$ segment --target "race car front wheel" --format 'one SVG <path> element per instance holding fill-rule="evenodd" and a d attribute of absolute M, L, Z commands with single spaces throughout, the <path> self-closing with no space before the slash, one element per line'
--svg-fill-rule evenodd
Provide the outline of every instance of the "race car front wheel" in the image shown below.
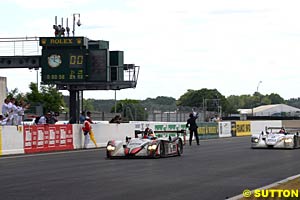
<path fill-rule="evenodd" d="M 183 144 L 181 139 L 178 140 L 177 152 L 178 156 L 182 156 L 181 155 L 183 152 Z"/>
<path fill-rule="evenodd" d="M 153 156 L 156 158 L 165 157 L 164 143 L 162 142 L 160 142 L 157 148 L 158 148 L 158 153 L 157 153 Z"/>

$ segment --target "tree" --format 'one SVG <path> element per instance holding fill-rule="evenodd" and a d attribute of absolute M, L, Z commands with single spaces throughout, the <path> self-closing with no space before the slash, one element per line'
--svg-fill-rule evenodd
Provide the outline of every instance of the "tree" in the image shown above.
<path fill-rule="evenodd" d="M 56 85 L 45 85 L 41 86 L 42 101 L 44 110 L 45 113 L 47 111 L 60 112 L 61 108 L 65 106 L 65 102 L 64 104 L 62 93 L 57 90 L 55 86 Z"/>
<path fill-rule="evenodd" d="M 285 103 L 285 101 L 280 95 L 273 93 L 269 94 L 271 95 L 265 95 L 271 100 L 271 104 L 281 104 Z"/>
<path fill-rule="evenodd" d="M 94 104 L 95 100 L 93 99 L 86 99 L 88 100 L 83 99 L 83 110 L 88 111 L 94 111 Z"/>
<path fill-rule="evenodd" d="M 147 116 L 144 107 L 141 106 L 140 101 L 141 100 L 126 99 L 124 100 L 122 100 L 118 101 L 116 110 L 118 113 L 122 113 L 123 122 L 124 121 L 141 121 L 146 120 Z M 114 111 L 114 105 L 111 110 L 112 114 Z"/>
<path fill-rule="evenodd" d="M 159 96 L 155 98 L 148 98 L 140 102 L 141 106 L 145 108 L 149 111 L 159 110 L 162 111 L 172 111 L 176 110 L 176 99 L 172 97 Z"/>
<path fill-rule="evenodd" d="M 237 110 L 240 109 L 251 109 L 258 106 L 265 105 L 276 104 L 285 103 L 284 99 L 277 94 L 271 93 L 273 94 L 267 95 L 263 95 L 258 92 L 255 92 L 252 96 L 250 95 L 242 95 L 238 96 L 232 95 L 228 97 L 227 96 L 228 108 L 228 112 L 231 113 L 238 113 Z"/>
<path fill-rule="evenodd" d="M 20 91 L 16 88 L 10 91 L 9 92 L 7 96 L 10 99 L 14 98 L 16 101 L 16 103 L 20 104 L 24 104 L 22 103 L 27 102 L 27 98 L 25 94 L 18 92 Z"/>
<path fill-rule="evenodd" d="M 231 114 L 236 114 L 238 113 L 238 109 L 241 108 L 240 105 L 241 100 L 240 96 L 232 95 L 228 97 L 227 98 L 228 105 L 227 110 L 227 112 Z"/>
<path fill-rule="evenodd" d="M 177 101 L 177 105 L 180 106 L 187 106 L 194 107 L 203 108 L 207 111 L 217 111 L 221 106 L 223 111 L 226 111 L 227 109 L 228 104 L 226 99 L 218 90 L 214 89 L 208 89 L 204 88 L 200 90 L 192 90 L 190 89 L 180 97 Z"/>
<path fill-rule="evenodd" d="M 300 108 L 300 98 L 299 97 L 297 98 L 292 98 L 288 100 L 286 100 L 286 103 L 291 106 L 295 107 Z"/>
<path fill-rule="evenodd" d="M 40 91 L 39 91 L 36 83 L 30 83 L 29 87 L 31 90 L 31 92 L 26 93 L 26 97 L 29 103 L 33 106 L 42 106 L 43 108 L 43 112 L 51 111 L 56 112 L 60 112 L 61 108 L 65 106 L 65 102 L 64 102 L 62 94 L 58 91 L 57 90 L 54 85 L 45 85 L 41 86 Z"/>

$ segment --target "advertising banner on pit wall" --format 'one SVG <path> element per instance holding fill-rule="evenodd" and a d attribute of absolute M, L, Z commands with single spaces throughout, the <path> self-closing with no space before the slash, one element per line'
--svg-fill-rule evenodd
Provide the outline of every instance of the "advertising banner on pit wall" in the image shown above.
<path fill-rule="evenodd" d="M 155 124 L 154 127 L 154 132 L 157 131 L 166 131 L 161 133 L 157 132 L 155 133 L 156 137 L 160 138 L 169 137 L 169 136 L 174 137 L 178 136 L 179 137 L 183 140 L 184 144 L 186 143 L 186 135 L 187 133 L 185 132 L 177 133 L 173 131 L 179 131 L 183 130 L 184 131 L 186 130 L 186 126 L 185 123 L 174 123 L 170 122 L 170 124 Z M 168 132 L 169 131 L 171 132 Z"/>
<path fill-rule="evenodd" d="M 218 123 L 219 125 L 219 137 L 230 137 L 232 136 L 231 131 L 231 122 L 220 122 Z"/>
<path fill-rule="evenodd" d="M 251 134 L 251 125 L 250 121 L 237 121 L 235 122 L 236 126 L 236 136 L 250 136 Z"/>
<path fill-rule="evenodd" d="M 198 134 L 200 139 L 204 139 L 217 138 L 219 137 L 218 128 L 218 123 L 214 122 L 203 122 L 201 123 L 197 123 L 198 127 Z"/>
<path fill-rule="evenodd" d="M 52 125 L 46 124 L 44 125 L 38 125 L 30 126 L 28 125 L 24 126 L 24 149 L 25 153 L 30 153 L 45 152 L 63 150 L 72 150 L 73 148 L 73 135 L 72 126 L 71 124 L 63 125 Z"/>

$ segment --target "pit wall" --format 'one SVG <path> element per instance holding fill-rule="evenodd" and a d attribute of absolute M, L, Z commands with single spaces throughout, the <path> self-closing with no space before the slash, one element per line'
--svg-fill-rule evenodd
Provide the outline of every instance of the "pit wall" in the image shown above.
<path fill-rule="evenodd" d="M 79 149 L 83 148 L 84 137 L 81 129 L 82 125 L 78 124 L 58 124 L 58 125 L 18 126 L 0 126 L 0 156 L 16 154 L 27 154 L 41 152 L 61 151 Z M 200 139 L 207 139 L 233 137 L 255 135 L 265 130 L 265 126 L 286 127 L 300 127 L 300 120 L 283 121 L 279 120 L 273 121 L 230 121 L 210 123 L 198 123 L 198 132 Z M 129 123 L 114 124 L 104 123 L 92 124 L 97 147 L 105 147 L 109 140 L 120 140 L 124 141 L 126 137 L 135 137 L 135 130 L 144 130 L 147 126 L 155 131 L 162 130 L 166 131 L 171 130 L 187 130 L 186 134 L 180 133 L 179 135 L 185 142 L 189 137 L 189 132 L 186 128 L 186 123 L 182 122 L 151 122 L 147 121 L 143 122 L 139 121 L 133 121 Z M 176 133 L 157 133 L 156 136 L 159 137 L 176 136 Z M 95 148 L 94 144 L 91 140 L 87 148 Z"/>
<path fill-rule="evenodd" d="M 24 148 L 23 131 L 22 126 L 0 126 L 0 156 L 4 155 L 17 154 L 24 154 Z"/>

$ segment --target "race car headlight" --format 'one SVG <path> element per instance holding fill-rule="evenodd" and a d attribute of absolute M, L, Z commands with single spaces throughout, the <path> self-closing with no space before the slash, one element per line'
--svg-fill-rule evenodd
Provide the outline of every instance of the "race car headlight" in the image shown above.
<path fill-rule="evenodd" d="M 114 151 L 115 150 L 115 146 L 109 145 L 107 147 L 108 152 L 109 151 Z"/>
<path fill-rule="evenodd" d="M 284 140 L 286 143 L 292 143 L 293 142 L 292 138 L 288 138 Z"/>
<path fill-rule="evenodd" d="M 151 144 L 153 145 L 149 145 L 148 148 L 149 151 L 156 150 L 157 146 L 156 144 Z"/>
<path fill-rule="evenodd" d="M 259 139 L 257 138 L 251 138 L 252 142 L 254 143 L 258 143 Z"/>

